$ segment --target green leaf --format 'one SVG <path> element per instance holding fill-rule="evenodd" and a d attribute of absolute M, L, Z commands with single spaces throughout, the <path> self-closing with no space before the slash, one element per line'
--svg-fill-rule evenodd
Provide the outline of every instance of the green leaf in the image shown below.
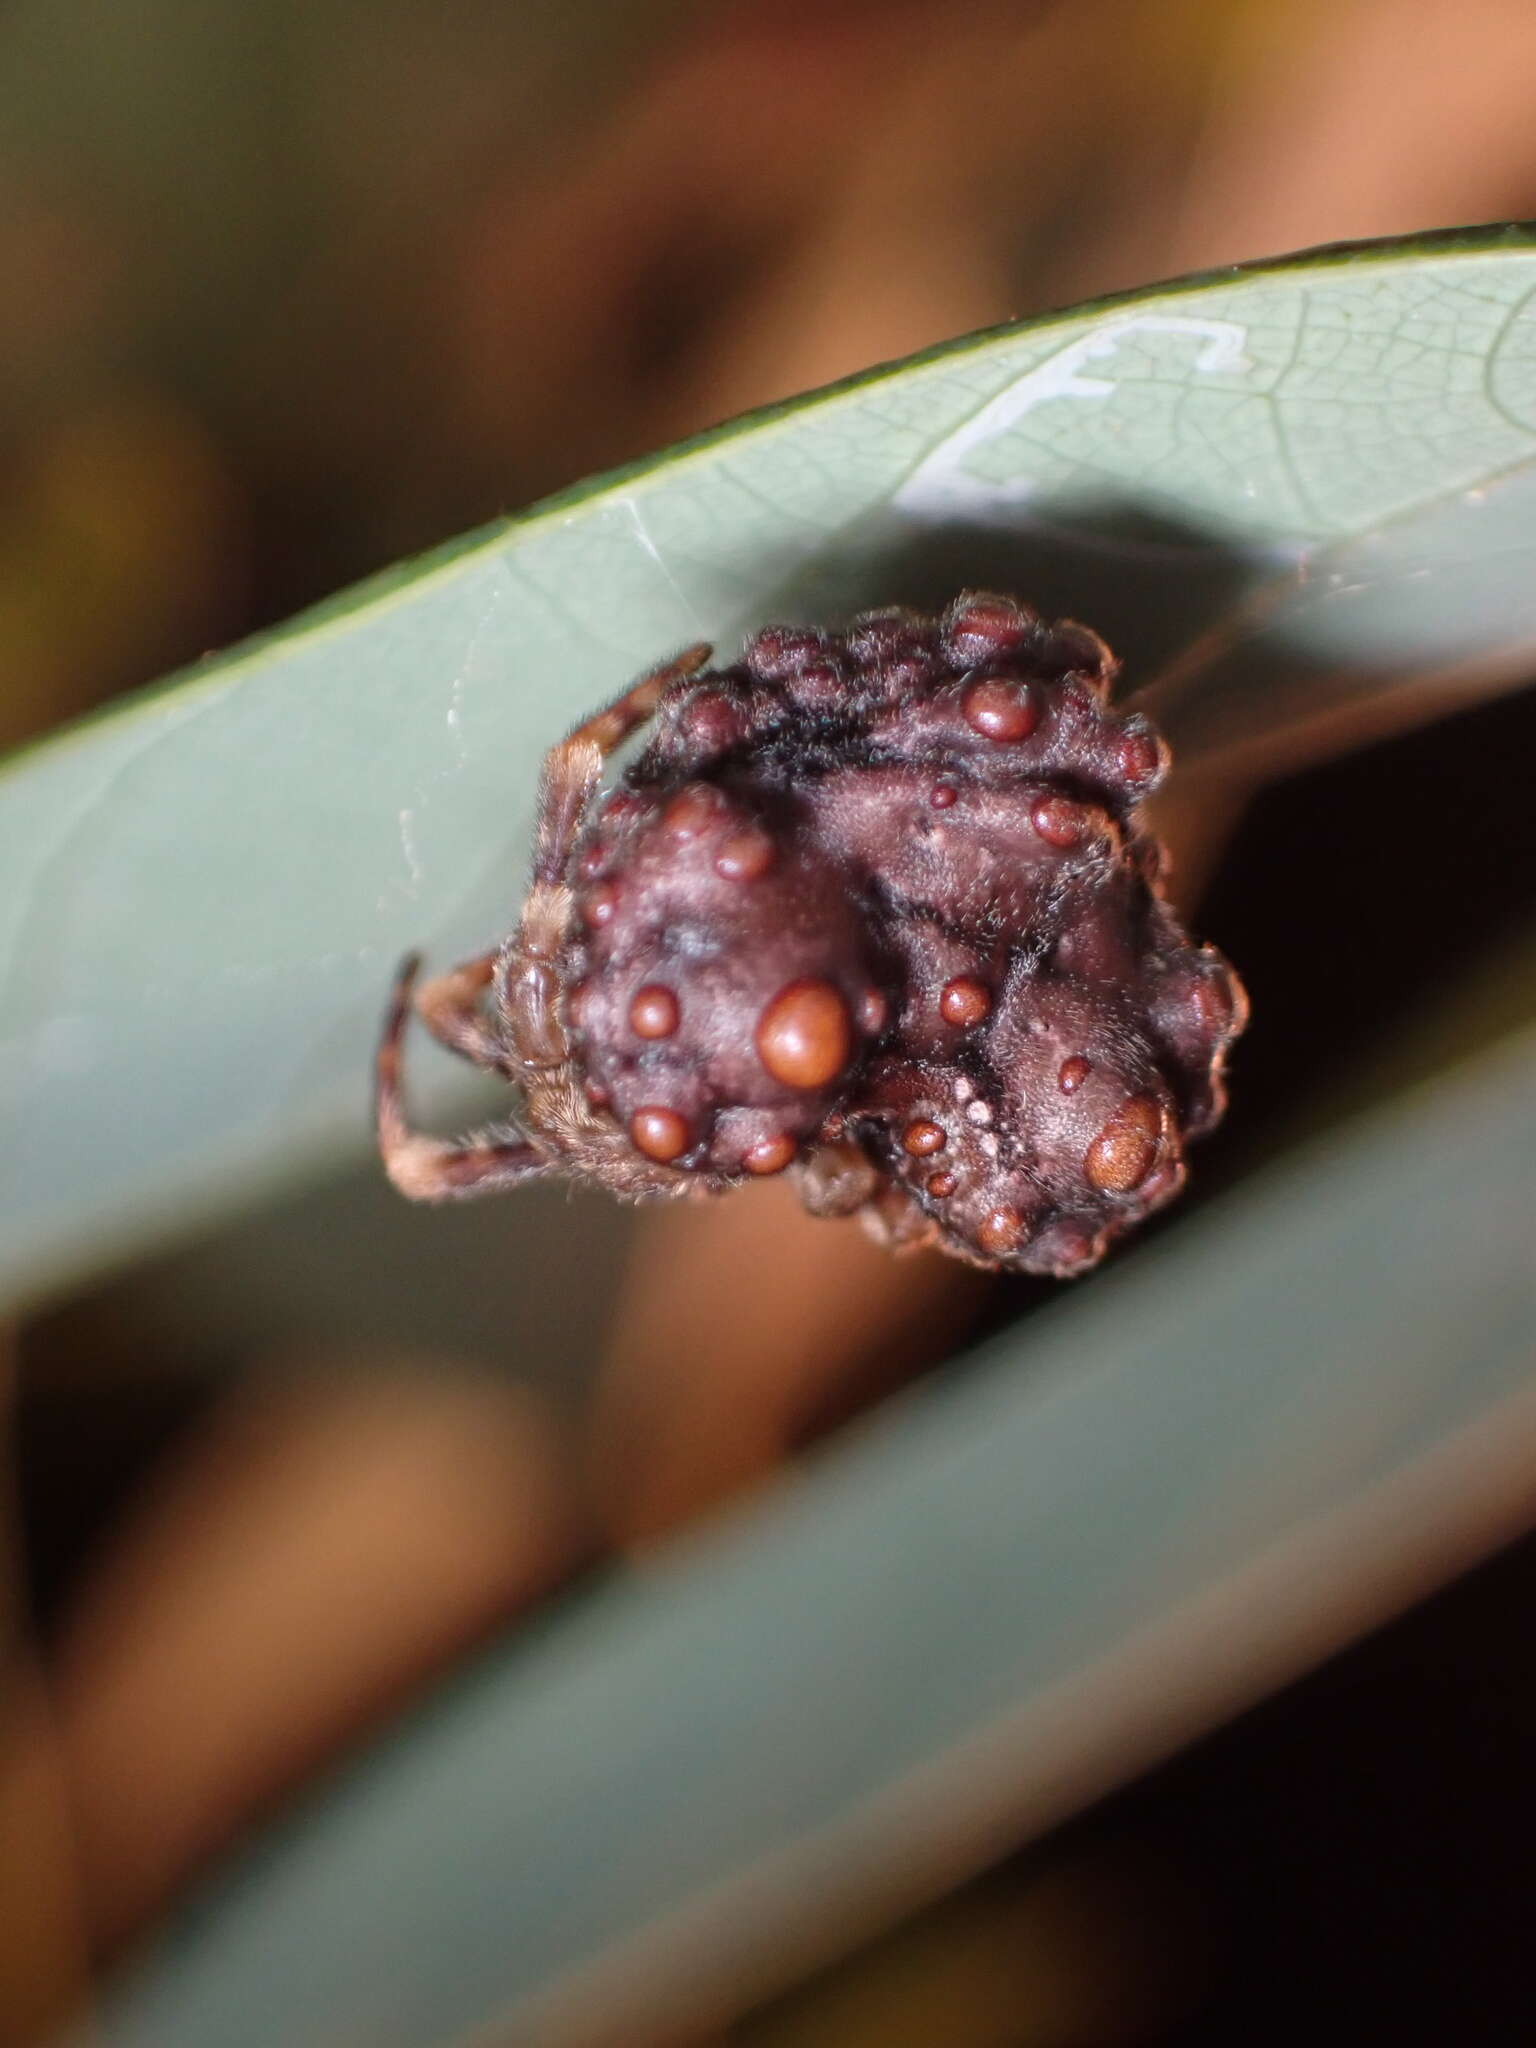
<path fill-rule="evenodd" d="M 1531 502 L 1536 452 L 1536 246 L 1524 230 L 1491 230 L 1409 244 L 1379 244 L 1199 279 L 969 339 L 727 428 L 361 587 L 289 627 L 20 757 L 0 777 L 1 1145 L 14 1164 L 0 1211 L 0 1298 L 28 1299 L 364 1145 L 368 1045 L 395 957 L 421 943 L 439 960 L 481 947 L 507 927 L 518 902 L 538 753 L 574 719 L 660 655 L 702 635 L 727 647 L 765 617 L 839 614 L 876 600 L 934 601 L 960 583 L 1006 585 L 1105 630 L 1141 683 L 1194 643 L 1230 651 L 1198 672 L 1177 668 L 1153 694 L 1190 760 L 1253 744 L 1256 735 L 1423 692 L 1480 691 L 1518 675 L 1530 652 Z"/>
<path fill-rule="evenodd" d="M 1099 1788 L 1304 1663 L 1519 1517 L 1536 1425 L 1527 1383 L 1536 1330 L 1527 1213 L 1536 1128 L 1536 956 L 1520 955 L 1414 1057 L 1414 1085 L 1346 1118 L 1224 1197 L 814 1460 L 803 1482 L 498 1648 L 284 1832 L 126 1989 L 105 2030 L 110 2048 L 288 2048 L 633 2037 L 784 1972 L 1065 1813 Z M 352 592 L 273 637 L 22 757 L 0 780 L 6 1156 L 22 1160 L 0 1231 L 5 1286 L 31 1294 L 365 1145 L 366 1063 L 384 982 L 409 944 L 445 958 L 485 944 L 515 912 L 539 750 L 637 669 L 703 633 L 729 646 L 751 624 L 999 583 L 1106 630 L 1191 759 L 1214 771 L 1516 681 L 1530 659 L 1536 536 L 1536 241 L 1501 230 L 1337 252 L 1164 288 L 969 340 L 725 430 Z"/>

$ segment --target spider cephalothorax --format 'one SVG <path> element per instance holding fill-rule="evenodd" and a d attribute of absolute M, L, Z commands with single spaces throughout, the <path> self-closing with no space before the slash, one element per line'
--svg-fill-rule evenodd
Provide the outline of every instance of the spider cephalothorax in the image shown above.
<path fill-rule="evenodd" d="M 409 1131 L 400 1106 L 397 1059 L 416 963 L 403 968 L 379 1057 L 378 1133 L 390 1176 L 407 1195 L 434 1200 L 491 1191 L 546 1174 L 576 1174 L 632 1197 L 722 1190 L 745 1177 L 791 1171 L 816 1213 L 859 1213 L 892 1243 L 934 1242 L 977 1264 L 1068 1276 L 1097 1262 L 1109 1240 L 1170 1198 L 1184 1181 L 1183 1145 L 1221 1115 L 1225 1053 L 1246 1019 L 1243 990 L 1220 953 L 1189 941 L 1159 892 L 1160 848 L 1139 824 L 1139 804 L 1166 772 L 1167 750 L 1145 718 L 1106 707 L 1114 661 L 1098 636 L 1073 622 L 1047 623 L 1009 598 L 967 592 L 938 620 L 896 610 L 863 615 L 844 635 L 773 627 L 751 639 L 739 664 L 711 672 L 699 646 L 644 679 L 551 752 L 545 767 L 532 886 L 517 929 L 501 948 L 425 986 L 415 1006 L 443 1043 L 519 1086 L 516 1128 L 452 1146 Z M 605 801 L 597 793 L 606 754 L 654 713 L 651 741 Z"/>

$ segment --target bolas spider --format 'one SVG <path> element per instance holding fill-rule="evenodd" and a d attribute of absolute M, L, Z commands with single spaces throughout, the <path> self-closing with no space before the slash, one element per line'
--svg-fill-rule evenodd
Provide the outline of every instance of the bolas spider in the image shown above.
<path fill-rule="evenodd" d="M 1192 944 L 1160 893 L 1161 849 L 1140 822 L 1140 803 L 1167 772 L 1167 749 L 1146 718 L 1107 707 L 1115 663 L 1099 636 L 1071 621 L 1048 623 L 1012 598 L 966 592 L 938 619 L 895 609 L 864 614 L 842 634 L 769 627 L 719 671 L 699 645 L 649 674 L 550 751 L 543 770 L 531 888 L 515 931 L 497 948 L 415 989 L 416 958 L 401 967 L 377 1059 L 377 1135 L 390 1179 L 415 1200 L 461 1199 L 564 1173 L 632 1198 L 724 1190 L 748 1177 L 790 1173 L 813 1214 L 855 1213 L 894 1246 L 932 1242 L 976 1265 L 1071 1276 L 1097 1263 L 1109 1241 L 1171 1198 L 1184 1182 L 1183 1146 L 1221 1116 L 1225 1057 L 1247 1014 L 1242 986 L 1219 952 Z M 513 1082 L 519 1094 L 512 1127 L 451 1144 L 412 1131 L 401 1107 L 399 1049 L 411 1006 L 445 1047 Z M 651 740 L 606 799 L 598 795 L 606 755 L 651 718 Z"/>

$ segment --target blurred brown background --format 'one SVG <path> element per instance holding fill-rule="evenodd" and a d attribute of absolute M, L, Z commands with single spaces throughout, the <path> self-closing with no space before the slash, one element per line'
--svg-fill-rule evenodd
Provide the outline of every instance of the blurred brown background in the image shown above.
<path fill-rule="evenodd" d="M 1536 10 L 1517 0 L 805 0 L 303 0 L 12 0 L 0 23 L 0 743 L 18 742 L 444 536 L 725 417 L 971 328 L 1165 275 L 1324 241 L 1536 213 Z M 802 1443 L 1041 1292 L 877 1254 L 840 1226 L 798 1224 L 771 1191 L 624 1235 L 600 1221 L 569 1250 L 571 1286 L 590 1290 L 579 1370 L 516 1379 L 494 1340 L 495 1216 L 451 1240 L 393 1215 L 370 1181 L 300 1197 L 262 1223 L 57 1307 L 0 1357 L 11 1456 L 1 1587 L 9 1679 L 0 1708 L 0 2041 L 37 2039 L 224 1849 L 457 1655 L 617 1549 L 639 1549 L 772 1471 Z M 1010 2044 L 1332 2039 L 1373 2017 L 1393 2039 L 1530 2039 L 1519 1869 L 1536 1802 L 1527 1756 L 1536 1692 L 1526 1641 L 1536 1560 L 1520 1551 L 1029 1856 L 731 2033 L 750 2044 Z M 1410 1003 L 1429 971 L 1389 912 L 1380 822 L 1415 792 L 1480 822 L 1464 867 L 1441 879 L 1466 958 L 1531 896 L 1522 778 L 1532 714 L 1519 698 L 1192 819 L 1176 812 L 1188 888 L 1216 868 L 1203 923 L 1250 972 L 1259 1021 L 1239 1073 L 1245 1119 L 1204 1164 L 1212 1188 L 1272 1140 L 1299 1099 L 1290 1062 L 1297 874 L 1322 876 L 1376 937 L 1334 1059 L 1368 1049 L 1372 1018 Z M 367 1307 L 384 1235 L 413 1304 L 403 1319 Z M 732 1274 L 733 1372 L 704 1372 Z M 776 1244 L 772 1290 L 741 1298 L 763 1232 Z"/>

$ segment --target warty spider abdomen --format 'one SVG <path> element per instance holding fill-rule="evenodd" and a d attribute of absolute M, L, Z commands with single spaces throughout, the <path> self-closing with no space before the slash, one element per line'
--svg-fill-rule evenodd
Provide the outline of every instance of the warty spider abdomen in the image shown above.
<path fill-rule="evenodd" d="M 736 664 L 710 671 L 700 647 L 651 674 L 553 750 L 546 763 L 533 882 L 519 925 L 502 946 L 422 989 L 416 1007 L 444 1044 L 512 1079 L 521 1094 L 512 1128 L 455 1146 L 410 1132 L 400 1105 L 397 1056 L 412 971 L 404 975 L 379 1057 L 379 1129 L 386 1165 L 405 1193 L 432 1200 L 479 1193 L 552 1172 L 582 1176 L 630 1197 L 721 1190 L 746 1177 L 790 1172 L 817 1213 L 858 1213 L 890 1243 L 935 1244 L 976 1264 L 1069 1276 L 1095 1264 L 1109 1242 L 1178 1192 L 1185 1144 L 1221 1115 L 1225 1058 L 1247 1015 L 1241 984 L 1216 949 L 1193 945 L 1161 895 L 1162 857 L 1139 808 L 1168 770 L 1167 748 L 1145 718 L 1108 707 L 1114 660 L 1096 634 L 1072 622 L 1048 623 L 1008 597 L 966 592 L 939 619 L 893 610 L 863 615 L 843 634 L 774 627 L 755 635 Z M 652 716 L 651 740 L 605 800 L 597 792 L 604 756 Z"/>

